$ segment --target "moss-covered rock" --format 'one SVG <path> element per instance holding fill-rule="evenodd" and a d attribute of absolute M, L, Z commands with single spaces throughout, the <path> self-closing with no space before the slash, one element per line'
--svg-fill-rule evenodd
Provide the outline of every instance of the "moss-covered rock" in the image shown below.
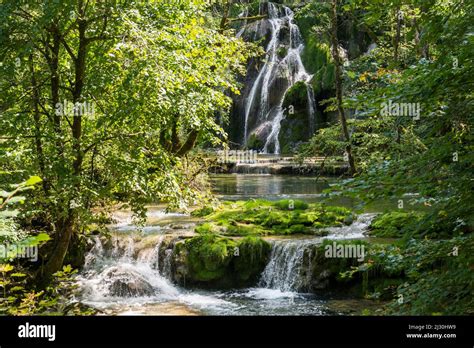
<path fill-rule="evenodd" d="M 214 211 L 213 207 L 207 206 L 208 207 L 204 207 L 194 210 L 191 214 L 191 215 L 197 217 L 201 217 L 206 216 L 210 214 Z"/>
<path fill-rule="evenodd" d="M 353 214 L 348 208 L 333 206 L 327 206 L 317 203 L 310 204 L 297 200 L 282 200 L 274 202 L 263 200 L 251 200 L 244 202 L 225 202 L 213 213 L 206 216 L 207 222 L 197 227 L 196 231 L 201 233 L 206 232 L 230 236 L 266 235 L 319 234 L 319 229 L 334 226 L 340 226 L 351 223 L 354 218 Z"/>
<path fill-rule="evenodd" d="M 315 37 L 310 37 L 302 54 L 302 59 L 306 68 L 314 74 L 312 81 L 312 86 L 316 95 L 317 95 L 323 92 L 332 90 L 334 86 L 335 76 L 335 71 L 331 56 L 330 47 L 328 43 L 322 42 Z"/>
<path fill-rule="evenodd" d="M 188 257 L 190 273 L 195 281 L 209 281 L 218 279 L 224 276 L 227 267 L 231 261 L 233 252 L 236 245 L 233 240 L 226 238 L 219 237 L 218 235 L 209 233 L 204 233 L 186 241 L 186 246 L 189 253 Z"/>
<path fill-rule="evenodd" d="M 313 119 L 310 118 L 310 107 L 308 103 L 308 87 L 305 82 L 301 81 L 296 83 L 291 87 L 287 91 L 284 98 L 283 105 L 285 112 L 283 120 L 281 122 L 281 128 L 279 134 L 279 140 L 282 153 L 295 153 L 299 145 L 309 140 L 313 134 L 315 127 L 315 114 Z"/>
<path fill-rule="evenodd" d="M 239 248 L 235 250 L 234 254 L 238 254 L 233 259 L 233 268 L 238 279 L 239 283 L 256 282 L 266 265 L 271 251 L 271 245 L 266 241 L 259 237 L 251 236 L 247 236 L 239 241 L 237 247 Z"/>
<path fill-rule="evenodd" d="M 262 139 L 255 134 L 253 132 L 249 137 L 247 141 L 246 148 L 250 150 L 254 150 L 261 151 L 265 145 Z"/>
<path fill-rule="evenodd" d="M 396 248 L 390 244 L 385 244 L 373 243 L 363 240 L 347 240 L 343 241 L 325 240 L 322 244 L 314 246 L 313 250 L 309 252 L 311 259 L 308 263 L 311 266 L 309 280 L 306 290 L 316 292 L 323 291 L 326 293 L 328 290 L 334 293 L 343 293 L 347 295 L 385 300 L 393 298 L 396 287 L 403 282 L 403 272 L 400 268 L 387 265 L 386 258 L 391 257 L 395 260 Z M 353 255 L 353 257 L 340 257 L 337 255 L 327 253 L 328 248 L 334 248 L 334 245 L 339 248 L 351 247 L 358 247 L 362 249 L 365 257 L 359 258 L 360 255 Z"/>
<path fill-rule="evenodd" d="M 176 244 L 174 261 L 176 265 L 174 279 L 183 286 L 196 286 L 206 288 L 224 288 L 248 286 L 255 282 L 267 263 L 271 248 L 269 243 L 258 237 L 251 236 L 237 240 L 220 236 L 201 229 L 201 233 L 197 236 Z"/>

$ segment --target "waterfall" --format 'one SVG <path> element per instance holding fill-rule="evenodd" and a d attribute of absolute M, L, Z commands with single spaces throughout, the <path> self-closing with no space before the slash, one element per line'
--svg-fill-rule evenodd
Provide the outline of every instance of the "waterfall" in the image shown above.
<path fill-rule="evenodd" d="M 283 292 L 298 291 L 311 287 L 314 253 L 315 247 L 322 242 L 322 238 L 312 238 L 310 239 L 286 240 L 273 241 L 270 260 L 263 271 L 259 282 L 259 286 L 272 289 L 277 289 Z M 324 238 L 333 240 L 352 239 L 358 239 L 363 237 L 375 214 L 361 214 L 355 222 L 348 226 L 332 227 L 324 229 L 330 233 Z"/>
<path fill-rule="evenodd" d="M 263 66 L 258 69 L 258 74 L 252 83 L 250 89 L 245 97 L 244 106 L 244 124 L 243 139 L 245 145 L 252 133 L 264 141 L 263 153 L 280 153 L 279 135 L 281 126 L 281 122 L 284 118 L 283 104 L 286 92 L 297 82 L 304 82 L 307 86 L 307 95 L 309 127 L 314 131 L 315 104 L 313 92 L 310 83 L 312 76 L 308 74 L 301 60 L 300 55 L 304 47 L 302 38 L 299 28 L 294 22 L 294 13 L 287 7 L 268 2 L 266 11 L 269 19 L 259 21 L 256 26 L 252 27 L 255 31 L 252 39 L 256 39 L 257 32 L 264 36 L 269 32 L 270 39 L 265 48 L 265 58 Z M 239 37 L 245 34 L 246 26 L 238 32 Z M 260 3 L 260 14 L 264 11 L 263 3 Z"/>
<path fill-rule="evenodd" d="M 324 280 L 320 279 L 314 267 L 319 259 L 316 248 L 323 239 L 319 237 L 280 239 L 271 241 L 272 249 L 267 265 L 262 272 L 258 283 L 253 288 L 226 291 L 206 290 L 193 288 L 188 289 L 172 284 L 173 274 L 179 273 L 179 260 L 174 258 L 178 243 L 183 240 L 183 235 L 158 233 L 152 234 L 122 232 L 119 228 L 110 238 L 96 235 L 91 237 L 92 246 L 86 256 L 84 267 L 76 279 L 79 286 L 78 298 L 81 302 L 99 309 L 109 314 L 136 314 L 166 313 L 175 307 L 178 313 L 200 311 L 209 314 L 236 314 L 251 315 L 262 314 L 266 315 L 287 313 L 292 314 L 324 314 L 320 303 L 307 302 L 313 295 L 301 293 L 324 287 Z M 359 239 L 363 236 L 374 214 L 361 214 L 354 223 L 349 226 L 326 228 L 329 233 L 325 238 L 332 239 Z"/>
<path fill-rule="evenodd" d="M 145 241 L 136 242 L 133 235 L 116 235 L 109 241 L 103 241 L 96 235 L 93 240 L 94 245 L 86 256 L 86 261 L 83 270 L 78 278 L 78 281 L 83 293 L 83 297 L 90 302 L 108 303 L 118 298 L 145 297 L 158 295 L 171 297 L 179 295 L 178 291 L 169 280 L 172 274 L 172 239 L 167 239 L 162 235 L 152 237 L 148 245 Z"/>
<path fill-rule="evenodd" d="M 302 274 L 310 264 L 307 257 L 305 263 L 305 251 L 310 249 L 318 242 L 315 240 L 298 240 L 294 241 L 275 241 L 273 244 L 270 260 L 263 272 L 261 278 L 259 286 L 267 288 L 278 289 L 284 292 L 289 291 L 296 291 L 303 287 L 304 281 L 308 277 L 302 277 Z"/>
<path fill-rule="evenodd" d="M 151 266 L 153 269 L 160 270 L 160 253 L 162 250 L 163 246 L 164 236 L 160 236 L 156 245 L 151 249 L 145 252 L 138 256 L 138 260 L 147 264 Z"/>

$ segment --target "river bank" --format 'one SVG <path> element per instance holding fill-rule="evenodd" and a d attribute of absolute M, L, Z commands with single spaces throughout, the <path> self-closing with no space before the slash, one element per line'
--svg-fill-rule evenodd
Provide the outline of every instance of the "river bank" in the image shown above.
<path fill-rule="evenodd" d="M 114 212 L 114 224 L 110 225 L 111 236 L 94 236 L 91 241 L 92 247 L 86 256 L 84 267 L 78 278 L 81 302 L 108 314 L 219 315 L 331 315 L 348 313 L 344 301 L 354 302 L 362 298 L 353 292 L 341 297 L 340 290 L 331 295 L 329 282 L 335 279 L 337 271 L 317 270 L 312 268 L 317 258 L 317 251 L 325 240 L 367 240 L 367 229 L 374 214 L 363 214 L 354 220 L 349 209 L 340 208 L 341 217 L 334 220 L 334 226 L 325 228 L 324 236 L 312 234 L 303 234 L 298 231 L 286 236 L 279 233 L 257 237 L 221 234 L 208 242 L 209 249 L 196 249 L 194 260 L 199 259 L 201 269 L 190 269 L 190 255 L 195 251 L 191 246 L 194 240 L 199 241 L 206 224 L 206 217 L 201 214 L 166 213 L 163 206 L 149 207 L 146 225 L 140 229 L 133 225 L 131 212 L 126 210 Z M 328 184 L 322 181 L 316 185 L 307 178 L 287 176 L 221 175 L 213 178 L 214 190 L 225 204 L 233 205 L 231 198 L 247 199 L 237 204 L 253 204 L 253 209 L 272 208 L 273 202 L 284 196 L 298 198 L 312 202 L 317 201 Z M 270 199 L 267 204 L 253 199 L 254 195 Z M 350 314 L 361 314 L 366 306 L 362 304 L 357 311 L 351 310 Z M 372 300 L 370 308 L 381 306 Z M 315 210 L 319 203 L 309 203 Z M 274 182 L 265 187 L 262 182 Z"/>

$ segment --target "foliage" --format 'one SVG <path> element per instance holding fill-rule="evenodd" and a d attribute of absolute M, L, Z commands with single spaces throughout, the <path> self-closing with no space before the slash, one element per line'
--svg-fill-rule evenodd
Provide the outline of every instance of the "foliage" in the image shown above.
<path fill-rule="evenodd" d="M 192 216 L 199 217 L 203 217 L 208 215 L 214 212 L 214 211 L 213 207 L 207 206 L 205 207 L 199 208 L 195 210 L 191 213 Z"/>
<path fill-rule="evenodd" d="M 144 219 L 146 202 L 161 200 L 182 208 L 204 198 L 202 191 L 208 188 L 202 181 L 202 172 L 205 166 L 190 153 L 196 145 L 207 143 L 216 145 L 226 138 L 216 116 L 225 121 L 231 102 L 227 92 L 238 93 L 237 75 L 244 73 L 246 60 L 254 53 L 253 46 L 233 36 L 232 32 L 219 32 L 219 20 L 210 15 L 211 5 L 199 0 L 184 1 L 179 6 L 166 2 L 120 2 L 112 4 L 96 1 L 75 0 L 67 2 L 28 3 L 15 1 L 3 1 L 0 11 L 0 87 L 4 92 L 0 97 L 0 165 L 14 173 L 12 180 L 22 179 L 23 172 L 37 173 L 43 180 L 43 187 L 29 202 L 30 219 L 55 230 L 66 240 L 94 219 L 93 208 L 108 206 L 118 201 L 126 202 L 140 219 Z M 45 266 L 45 277 L 59 269 L 63 260 L 65 243 L 58 243 Z"/>
<path fill-rule="evenodd" d="M 7 263 L 0 264 L 0 272 L 1 276 L 0 285 L 2 289 L 2 301 L 0 305 L 0 313 L 14 315 L 29 315 L 40 314 L 44 315 L 73 314 L 91 314 L 92 312 L 73 302 L 75 284 L 71 276 L 75 273 L 70 266 L 64 267 L 62 271 L 55 273 L 53 281 L 46 288 L 41 290 L 35 289 L 32 280 L 34 273 L 29 265 L 19 259 L 25 249 L 36 248 L 36 254 L 39 246 L 51 238 L 45 233 L 39 233 L 33 234 L 21 229 L 14 219 L 20 214 L 20 210 L 12 210 L 13 206 L 25 202 L 27 196 L 21 196 L 17 194 L 26 194 L 35 189 L 35 185 L 41 183 L 41 178 L 32 175 L 28 180 L 13 186 L 13 190 L 9 192 L 1 190 L 0 207 L 0 241 L 3 252 L 0 256 L 0 262 L 7 262 L 17 258 L 17 267 Z"/>
<path fill-rule="evenodd" d="M 246 145 L 246 148 L 252 150 L 258 150 L 256 151 L 263 149 L 263 148 L 265 144 L 263 142 L 256 134 L 252 133 L 249 138 Z"/>
<path fill-rule="evenodd" d="M 18 257 L 24 256 L 23 253 L 29 249 L 36 248 L 37 252 L 39 246 L 51 238 L 45 233 L 30 233 L 22 229 L 15 220 L 21 212 L 14 207 L 25 203 L 26 197 L 17 194 L 25 194 L 29 191 L 34 190 L 36 185 L 42 181 L 38 176 L 31 176 L 29 179 L 19 184 L 11 185 L 13 190 L 9 192 L 5 191 L 0 191 L 0 240 L 1 246 L 0 262 L 11 261 Z"/>
<path fill-rule="evenodd" d="M 387 314 L 406 315 L 430 314 L 435 315 L 473 315 L 474 301 L 472 294 L 474 287 L 472 273 L 474 238 L 470 236 L 441 241 L 413 241 L 407 246 L 404 267 L 409 280 L 398 287 L 396 296 L 397 300 L 391 303 L 387 310 Z"/>
<path fill-rule="evenodd" d="M 62 270 L 54 274 L 53 281 L 44 290 L 38 290 L 31 287 L 31 275 L 22 272 L 9 264 L 0 264 L 1 279 L 0 284 L 3 289 L 3 300 L 0 306 L 0 313 L 12 315 L 90 315 L 96 312 L 80 304 L 74 299 L 74 292 L 77 286 L 74 281 L 73 276 L 78 270 L 72 270 L 70 266 L 64 266 Z"/>
<path fill-rule="evenodd" d="M 379 289 L 379 293 L 370 296 L 380 297 L 382 291 L 388 292 L 392 300 L 385 309 L 385 314 L 408 315 L 428 314 L 433 315 L 459 315 L 472 314 L 473 305 L 472 290 L 474 285 L 472 277 L 472 270 L 474 239 L 471 235 L 463 237 L 458 237 L 448 240 L 422 240 L 412 239 L 398 245 L 377 244 L 372 246 L 369 252 L 369 257 L 365 262 L 349 271 L 342 273 L 343 277 L 352 277 L 356 274 L 362 274 L 375 271 L 369 278 L 369 283 L 374 280 L 382 274 L 387 274 L 393 277 L 399 277 L 398 286 L 393 283 L 385 289 Z"/>
<path fill-rule="evenodd" d="M 353 150 L 357 166 L 360 172 L 364 172 L 375 165 L 394 159 L 396 160 L 408 154 L 416 153 L 418 150 L 416 137 L 412 134 L 411 130 L 406 129 L 404 136 L 400 142 L 396 142 L 396 133 L 393 129 L 393 125 L 392 121 L 388 119 L 372 118 L 361 120 L 349 120 L 348 125 L 352 130 L 351 140 L 354 147 Z M 309 143 L 302 147 L 300 152 L 300 156 L 344 156 L 345 148 L 346 143 L 341 134 L 339 125 L 334 125 L 319 130 Z"/>
<path fill-rule="evenodd" d="M 430 206 L 430 210 L 419 223 L 416 233 L 420 236 L 435 236 L 445 238 L 472 231 L 474 224 L 472 219 L 473 201 L 470 193 L 473 189 L 472 173 L 473 153 L 473 96 L 471 87 L 474 65 L 472 60 L 468 58 L 474 43 L 472 39 L 473 5 L 458 1 L 447 2 L 442 0 L 423 3 L 416 1 L 401 2 L 394 1 L 385 6 L 353 0 L 341 3 L 340 16 L 351 15 L 366 32 L 372 32 L 377 44 L 374 50 L 351 61 L 345 67 L 345 86 L 344 105 L 346 109 L 351 109 L 354 115 L 350 123 L 352 149 L 358 165 L 359 176 L 333 188 L 367 202 L 384 197 L 392 197 L 404 200 L 405 194 L 417 194 L 409 201 Z M 344 143 L 336 127 L 331 127 L 319 131 L 303 151 L 304 155 L 343 155 Z M 414 103 L 420 105 L 420 120 L 404 115 L 382 115 L 383 104 L 391 103 Z M 397 14 L 400 10 L 403 14 L 399 43 L 395 43 L 396 34 L 393 27 L 397 25 Z"/>
<path fill-rule="evenodd" d="M 374 218 L 371 223 L 370 228 L 370 234 L 374 236 L 381 237 L 399 238 L 404 236 L 402 231 L 406 232 L 414 229 L 418 224 L 422 217 L 422 213 L 410 212 L 403 212 L 393 211 L 388 213 L 382 214 Z"/>

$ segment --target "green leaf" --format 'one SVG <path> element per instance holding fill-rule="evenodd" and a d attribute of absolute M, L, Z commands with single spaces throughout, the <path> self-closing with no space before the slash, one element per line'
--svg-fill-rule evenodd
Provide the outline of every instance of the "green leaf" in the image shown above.
<path fill-rule="evenodd" d="M 11 204 L 20 203 L 24 203 L 24 202 L 26 198 L 23 196 L 16 196 L 14 197 L 13 197 L 9 199 L 8 198 L 7 204 Z"/>
<path fill-rule="evenodd" d="M 24 273 L 18 273 L 20 272 L 11 274 L 11 276 L 16 277 L 24 277 L 28 275 Z"/>
<path fill-rule="evenodd" d="M 0 272 L 9 272 L 15 268 L 12 265 L 8 264 L 0 264 Z"/>
<path fill-rule="evenodd" d="M 0 211 L 0 218 L 11 218 L 16 217 L 19 213 L 19 211 L 17 210 L 8 210 L 4 211 Z"/>
<path fill-rule="evenodd" d="M 40 177 L 36 176 L 32 176 L 23 184 L 26 186 L 32 186 L 43 181 L 42 180 Z"/>

